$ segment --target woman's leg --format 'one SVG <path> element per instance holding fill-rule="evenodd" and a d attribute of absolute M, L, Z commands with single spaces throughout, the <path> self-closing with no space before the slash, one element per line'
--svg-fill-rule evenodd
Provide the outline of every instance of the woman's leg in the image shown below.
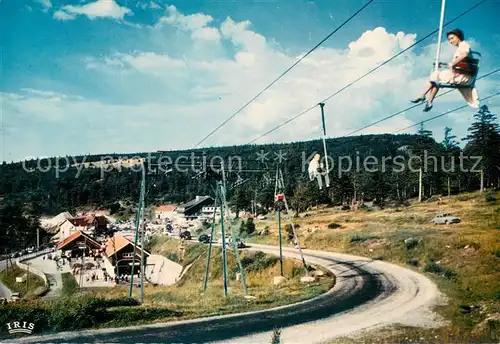
<path fill-rule="evenodd" d="M 425 100 L 425 97 L 428 92 L 434 87 L 432 83 L 428 82 L 425 89 L 422 92 L 419 97 L 418 97 L 414 99 L 410 101 L 414 103 L 419 103 Z"/>
<path fill-rule="evenodd" d="M 423 111 L 426 112 L 430 111 L 432 109 L 433 105 L 432 103 L 435 97 L 439 90 L 439 88 L 432 85 L 428 99 L 427 103 Z"/>
<path fill-rule="evenodd" d="M 432 103 L 439 90 L 440 89 L 434 86 L 433 85 L 429 95 L 428 100 L 429 103 Z"/>

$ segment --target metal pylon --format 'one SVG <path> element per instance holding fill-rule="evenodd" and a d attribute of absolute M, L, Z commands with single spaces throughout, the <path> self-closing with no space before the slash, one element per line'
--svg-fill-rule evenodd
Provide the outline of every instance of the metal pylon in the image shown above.
<path fill-rule="evenodd" d="M 234 234 L 231 224 L 231 218 L 229 209 L 226 198 L 226 182 L 224 169 L 222 166 L 222 179 L 216 181 L 215 200 L 215 204 L 212 228 L 208 254 L 206 265 L 205 275 L 203 285 L 203 291 L 206 291 L 208 280 L 208 274 L 210 262 L 211 250 L 213 235 L 215 231 L 215 224 L 217 204 L 220 204 L 221 211 L 220 214 L 220 218 L 222 241 L 223 270 L 224 286 L 224 296 L 227 296 L 228 290 L 227 265 L 226 238 L 225 221 L 224 215 L 226 216 L 228 228 L 232 238 L 233 238 L 232 243 L 236 260 L 238 264 L 245 296 L 248 296 L 245 273 L 239 255 L 236 238 L 237 238 Z"/>
<path fill-rule="evenodd" d="M 299 239 L 296 232 L 293 219 L 293 212 L 290 212 L 290 208 L 289 208 L 286 195 L 283 174 L 278 164 L 276 171 L 275 196 L 278 192 L 284 195 L 283 201 L 286 209 L 286 214 L 290 220 L 290 224 L 294 237 L 295 242 L 299 250 L 300 255 L 304 266 L 306 276 L 308 276 L 309 272 L 304 258 Z"/>

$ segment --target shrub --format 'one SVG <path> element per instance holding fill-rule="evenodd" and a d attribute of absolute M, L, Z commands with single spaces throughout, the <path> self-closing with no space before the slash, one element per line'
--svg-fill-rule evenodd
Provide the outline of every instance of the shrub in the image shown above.
<path fill-rule="evenodd" d="M 133 298 L 127 297 L 122 297 L 118 298 L 108 299 L 97 298 L 90 300 L 89 304 L 93 307 L 98 308 L 120 307 L 121 306 L 136 306 L 140 305 L 140 302 Z"/>
<path fill-rule="evenodd" d="M 364 235 L 355 235 L 350 238 L 350 242 L 353 243 L 358 242 L 362 242 L 373 239 L 379 239 L 381 238 L 377 236 L 373 236 L 369 235 L 368 236 Z"/>
<path fill-rule="evenodd" d="M 484 198 L 486 202 L 494 202 L 498 199 L 496 199 L 496 194 L 494 192 L 490 191 L 485 193 Z"/>
<path fill-rule="evenodd" d="M 500 249 L 496 249 L 492 251 L 492 254 L 499 258 L 500 258 Z"/>
<path fill-rule="evenodd" d="M 35 328 L 34 332 L 76 330 L 98 326 L 109 321 L 118 324 L 129 324 L 139 321 L 150 320 L 178 314 L 167 309 L 158 309 L 131 307 L 140 305 L 138 301 L 132 298 L 125 297 L 112 299 L 88 297 L 68 298 L 61 298 L 48 303 L 36 301 L 18 303 L 14 304 L 0 305 L 0 321 L 4 324 L 13 321 L 27 321 L 35 323 Z M 0 334 L 6 334 L 6 326 L 0 326 Z M 112 307 L 116 307 L 109 310 L 107 310 Z"/>
<path fill-rule="evenodd" d="M 243 268 L 247 271 L 261 271 L 275 264 L 279 261 L 279 258 L 275 256 L 266 256 L 266 254 L 260 251 L 252 252 L 248 255 L 242 258 L 241 261 Z"/>
<path fill-rule="evenodd" d="M 459 242 L 454 245 L 454 247 L 457 249 L 463 249 L 468 246 L 468 247 L 473 248 L 476 250 L 477 250 L 482 246 L 478 243 L 474 242 Z"/>
<path fill-rule="evenodd" d="M 304 271 L 304 270 L 303 266 L 294 266 L 292 270 L 292 277 L 300 276 Z"/>
<path fill-rule="evenodd" d="M 118 203 L 113 203 L 110 205 L 109 206 L 110 215 L 111 215 L 115 214 L 121 210 L 121 207 L 119 203 L 117 202 Z"/>
<path fill-rule="evenodd" d="M 394 204 L 397 207 L 401 206 L 405 207 L 409 207 L 411 205 L 409 201 L 407 200 L 396 200 Z"/>
<path fill-rule="evenodd" d="M 140 322 L 145 322 L 157 319 L 173 316 L 178 316 L 182 313 L 163 308 L 122 308 L 114 309 L 108 312 L 106 316 L 106 320 L 113 323 L 115 325 L 125 325 Z"/>
<path fill-rule="evenodd" d="M 429 261 L 428 261 L 424 268 L 424 271 L 432 273 L 443 276 L 444 277 L 451 280 L 456 280 L 457 276 L 457 272 L 452 269 L 444 267 L 439 264 L 435 263 L 435 262 L 431 260 Z"/>
<path fill-rule="evenodd" d="M 340 224 L 336 223 L 329 223 L 328 226 L 329 230 L 330 229 L 340 228 L 341 226 Z"/>
<path fill-rule="evenodd" d="M 413 238 L 409 238 L 405 240 L 404 239 L 405 248 L 408 250 L 415 248 L 419 243 L 421 241 Z"/>
<path fill-rule="evenodd" d="M 411 259 L 409 260 L 408 260 L 407 264 L 411 266 L 415 266 L 415 267 L 419 266 L 419 262 L 418 259 Z"/>
<path fill-rule="evenodd" d="M 178 253 L 168 253 L 167 258 L 168 259 L 174 262 L 179 262 L 179 258 L 177 254 Z"/>
<path fill-rule="evenodd" d="M 240 227 L 240 235 L 244 235 L 246 232 L 246 235 L 252 235 L 255 231 L 256 226 L 255 225 L 252 218 L 250 218 L 245 221 L 242 221 Z"/>
<path fill-rule="evenodd" d="M 64 273 L 61 275 L 63 286 L 63 287 L 62 291 L 63 295 L 70 295 L 74 293 L 78 287 L 78 285 L 74 277 L 71 273 Z"/>
<path fill-rule="evenodd" d="M 62 299 L 58 302 L 53 303 L 49 310 L 50 314 L 49 320 L 47 325 L 52 331 L 75 330 L 83 328 L 88 328 L 102 322 L 105 318 L 106 309 L 97 307 L 98 303 L 94 304 L 87 298 L 80 298 L 78 299 Z"/>
<path fill-rule="evenodd" d="M 10 303 L 6 305 L 0 305 L 0 322 L 4 325 L 0 327 L 0 334 L 3 335 L 8 334 L 6 324 L 13 321 L 24 321 L 31 322 L 35 324 L 34 332 L 39 332 L 43 329 L 47 327 L 47 324 L 50 314 L 47 310 L 43 308 L 36 304 L 16 304 Z"/>
<path fill-rule="evenodd" d="M 433 202 L 437 202 L 440 201 L 440 198 L 436 196 L 433 196 L 431 197 L 425 201 L 431 203 Z"/>

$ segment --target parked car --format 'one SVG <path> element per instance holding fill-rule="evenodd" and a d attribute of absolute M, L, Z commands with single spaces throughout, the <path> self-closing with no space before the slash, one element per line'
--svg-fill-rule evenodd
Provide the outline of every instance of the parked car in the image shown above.
<path fill-rule="evenodd" d="M 226 236 L 226 238 L 225 242 L 226 246 L 232 247 L 234 240 L 232 236 Z M 238 238 L 236 239 L 237 247 L 240 248 L 245 248 L 247 247 L 244 243 L 240 238 Z M 218 243 L 221 244 L 222 244 L 222 238 L 219 238 Z"/>
<path fill-rule="evenodd" d="M 434 217 L 431 221 L 431 223 L 436 224 L 445 224 L 460 223 L 461 221 L 462 220 L 458 217 L 454 216 L 450 213 L 442 213 L 444 214 L 439 214 Z"/>
<path fill-rule="evenodd" d="M 191 240 L 192 236 L 191 238 L 191 233 L 189 231 L 185 231 L 181 233 L 180 236 L 181 239 L 190 240 Z"/>
<path fill-rule="evenodd" d="M 198 239 L 200 243 L 210 243 L 211 239 L 209 235 L 203 234 L 204 235 L 200 235 Z"/>

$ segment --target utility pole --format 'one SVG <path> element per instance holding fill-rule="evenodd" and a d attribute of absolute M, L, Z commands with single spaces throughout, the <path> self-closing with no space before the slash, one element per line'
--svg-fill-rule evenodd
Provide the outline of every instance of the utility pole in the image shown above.
<path fill-rule="evenodd" d="M 421 202 L 422 202 L 423 186 L 422 179 L 423 181 L 423 173 L 422 168 L 420 165 L 419 172 L 419 192 L 418 201 Z"/>
<path fill-rule="evenodd" d="M 480 172 L 480 193 L 483 193 L 484 191 L 484 169 L 482 168 Z"/>
<path fill-rule="evenodd" d="M 29 286 L 29 265 L 30 267 L 29 263 L 30 265 L 29 261 L 26 265 L 27 265 L 26 283 L 26 294 L 28 294 Z"/>
<path fill-rule="evenodd" d="M 40 236 L 39 229 L 37 226 L 37 250 L 39 250 L 40 244 Z"/>
<path fill-rule="evenodd" d="M 144 205 L 144 201 L 143 199 L 142 219 L 142 223 L 141 244 L 141 303 L 145 302 L 144 301 L 144 277 L 145 271 L 144 250 L 144 246 L 145 228 L 146 226 L 144 218 L 145 212 Z"/>
<path fill-rule="evenodd" d="M 232 243 L 236 260 L 238 265 L 245 297 L 248 297 L 248 292 L 246 282 L 245 273 L 239 256 L 236 237 L 233 232 L 231 224 L 231 216 L 229 207 L 226 198 L 226 184 L 224 167 L 221 165 L 221 175 L 217 176 L 215 195 L 215 208 L 213 218 L 212 231 L 210 241 L 204 280 L 203 285 L 203 291 L 205 291 L 207 287 L 208 275 L 210 260 L 212 240 L 215 228 L 216 209 L 219 202 L 220 206 L 220 217 L 222 245 L 223 270 L 224 286 L 224 296 L 226 297 L 228 293 L 227 261 L 226 238 L 225 216 L 226 216 L 229 233 L 231 233 Z"/>
<path fill-rule="evenodd" d="M 228 224 L 229 230 L 231 235 L 233 248 L 236 260 L 238 264 L 241 276 L 240 275 L 241 279 L 245 297 L 249 296 L 248 295 L 248 289 L 247 291 L 245 272 L 242 265 L 238 250 L 237 238 L 233 231 L 231 224 L 231 219 L 229 205 L 228 207 L 226 196 L 226 183 L 225 176 L 224 165 L 222 165 L 222 176 L 221 201 L 225 206 L 227 214 Z"/>
<path fill-rule="evenodd" d="M 275 195 L 276 201 L 276 205 L 278 216 L 278 234 L 279 238 L 280 258 L 280 274 L 283 278 L 283 263 L 282 246 L 282 242 L 281 221 L 281 212 L 283 204 L 284 195 L 282 194 L 277 194 L 279 195 Z"/>
<path fill-rule="evenodd" d="M 136 222 L 134 246 L 134 252 L 133 256 L 131 272 L 131 276 L 129 292 L 129 297 L 132 297 L 133 291 L 134 270 L 135 268 L 135 260 L 137 253 L 137 248 L 139 232 L 139 228 L 141 216 L 143 210 L 145 194 L 145 167 L 143 162 L 142 169 L 142 177 L 141 182 L 140 195 L 138 209 L 136 217 Z"/>
<path fill-rule="evenodd" d="M 325 160 L 326 171 L 325 174 L 325 180 L 326 188 L 330 186 L 329 174 L 328 155 L 326 147 L 326 129 L 324 113 L 324 103 L 319 103 L 319 104 L 321 108 L 322 124 L 323 130 L 323 144 Z"/>
<path fill-rule="evenodd" d="M 211 257 L 212 241 L 214 237 L 215 226 L 216 218 L 216 210 L 218 205 L 217 200 L 218 202 L 218 195 L 219 193 L 218 188 L 215 191 L 214 211 L 213 215 L 211 232 L 208 252 L 207 257 L 206 269 L 205 272 L 203 284 L 203 292 L 205 292 L 207 288 L 207 286 L 209 271 L 210 261 Z"/>

